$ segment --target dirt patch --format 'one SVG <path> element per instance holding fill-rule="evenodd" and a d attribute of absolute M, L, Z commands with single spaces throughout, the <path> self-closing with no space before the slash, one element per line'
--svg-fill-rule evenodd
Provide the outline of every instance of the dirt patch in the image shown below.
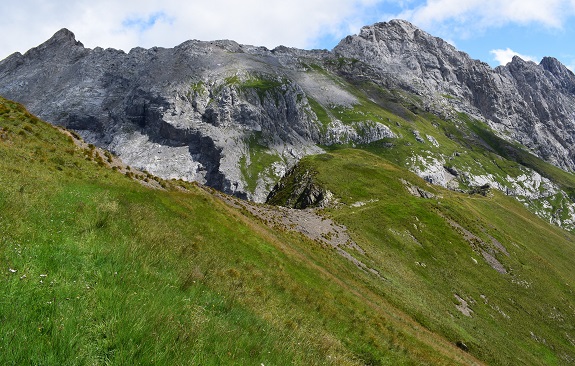
<path fill-rule="evenodd" d="M 342 256 L 353 263 L 359 268 L 367 272 L 369 272 L 383 279 L 378 271 L 369 267 L 364 263 L 353 256 L 352 250 L 364 256 L 365 251 L 351 239 L 345 226 L 341 225 L 326 217 L 321 215 L 314 209 L 293 209 L 284 207 L 259 204 L 238 199 L 215 191 L 215 195 L 229 205 L 233 207 L 246 210 L 251 214 L 257 217 L 269 226 L 275 229 L 279 228 L 300 233 L 312 240 L 319 243 L 324 246 L 333 248 Z"/>
<path fill-rule="evenodd" d="M 481 249 L 481 253 L 486 262 L 494 269 L 498 272 L 502 274 L 506 274 L 508 272 L 505 268 L 494 256 L 487 252 Z"/>
<path fill-rule="evenodd" d="M 488 235 L 491 240 L 494 247 L 500 252 L 504 254 L 508 257 L 510 256 L 507 250 L 498 240 L 493 237 L 489 235 Z"/>

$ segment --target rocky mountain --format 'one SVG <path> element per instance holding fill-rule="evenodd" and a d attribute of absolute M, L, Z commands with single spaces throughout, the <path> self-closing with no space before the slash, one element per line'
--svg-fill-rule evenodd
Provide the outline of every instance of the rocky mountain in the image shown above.
<path fill-rule="evenodd" d="M 202 42 L 190 41 L 172 49 L 153 48 L 148 50 L 137 48 L 127 53 L 111 49 L 87 49 L 66 29 L 58 32 L 48 41 L 23 55 L 15 54 L 2 61 L 0 68 L 0 93 L 23 103 L 34 113 L 52 123 L 76 130 L 87 140 L 112 151 L 128 163 L 163 177 L 199 181 L 226 192 L 261 202 L 284 171 L 304 155 L 321 152 L 320 144 L 366 142 L 394 136 L 386 126 L 368 121 L 356 124 L 353 128 L 334 121 L 324 126 L 318 119 L 310 105 L 311 98 L 322 104 L 353 105 L 358 99 L 325 75 L 308 72 L 309 68 L 298 61 L 299 57 L 320 61 L 331 56 L 328 52 L 292 50 L 283 48 L 272 51 L 262 48 L 240 45 L 231 41 Z M 265 165 L 263 171 L 251 172 L 249 165 Z"/>
<path fill-rule="evenodd" d="M 86 140 L 115 153 L 127 163 L 167 179 L 174 178 L 197 181 L 242 198 L 263 202 L 278 180 L 304 156 L 322 152 L 331 145 L 382 146 L 394 159 L 430 182 L 460 191 L 487 184 L 517 197 L 544 218 L 570 229 L 575 223 L 575 210 L 569 189 L 539 166 L 519 159 L 526 150 L 566 171 L 575 170 L 575 75 L 555 59 L 546 57 L 539 65 L 516 58 L 507 65 L 493 69 L 405 21 L 395 20 L 362 28 L 359 34 L 344 38 L 333 51 L 317 50 L 307 51 L 280 46 L 272 50 L 228 41 L 201 42 L 193 39 L 173 48 L 132 49 L 129 53 L 112 49 L 87 49 L 65 28 L 43 44 L 23 54 L 16 53 L 0 62 L 0 95 L 20 102 L 42 119 L 77 131 Z M 492 154 L 483 158 L 463 159 L 472 145 Z M 496 160 L 502 157 L 519 164 L 507 169 Z"/>
<path fill-rule="evenodd" d="M 575 75 L 556 59 L 547 56 L 538 65 L 515 56 L 510 64 L 493 69 L 485 63 L 472 59 L 440 38 L 433 37 L 405 21 L 392 21 L 362 28 L 359 35 L 346 37 L 334 50 L 334 54 L 344 57 L 355 58 L 373 67 L 378 79 L 390 86 L 402 88 L 422 97 L 427 108 L 449 115 L 450 110 L 463 111 L 486 120 L 491 127 L 510 139 L 519 142 L 546 160 L 566 170 L 573 171 L 575 167 L 573 140 L 575 131 Z"/>

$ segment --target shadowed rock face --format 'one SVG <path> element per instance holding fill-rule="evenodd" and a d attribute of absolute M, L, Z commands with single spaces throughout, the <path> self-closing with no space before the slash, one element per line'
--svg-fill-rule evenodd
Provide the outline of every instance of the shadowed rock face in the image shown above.
<path fill-rule="evenodd" d="M 266 202 L 273 205 L 302 209 L 317 207 L 327 207 L 334 203 L 333 193 L 326 189 L 320 184 L 316 182 L 314 171 L 296 165 L 296 166 L 288 171 L 281 180 L 274 187 L 267 197 Z"/>
<path fill-rule="evenodd" d="M 396 136 L 384 124 L 367 120 L 351 125 L 344 124 L 331 114 L 320 121 L 313 105 L 348 107 L 361 103 L 343 84 L 314 69 L 313 64 L 328 68 L 348 82 L 369 81 L 384 87 L 401 89 L 420 96 L 425 108 L 447 118 L 459 111 L 484 119 L 495 129 L 522 143 L 550 162 L 568 170 L 575 170 L 573 138 L 575 134 L 575 76 L 555 59 L 546 57 L 539 65 L 516 58 L 508 65 L 494 69 L 404 21 L 393 21 L 364 27 L 358 35 L 348 36 L 332 51 L 308 51 L 282 47 L 272 50 L 225 41 L 203 42 L 192 40 L 173 48 L 132 49 L 129 53 L 112 49 L 87 49 L 65 28 L 43 44 L 22 55 L 17 53 L 0 62 L 0 95 L 23 103 L 31 112 L 52 123 L 77 130 L 86 140 L 114 152 L 127 163 L 165 178 L 179 178 L 198 181 L 243 198 L 263 202 L 279 178 L 304 155 L 323 152 L 319 146 L 337 143 L 366 143 Z M 355 62 L 337 64 L 342 57 Z"/>

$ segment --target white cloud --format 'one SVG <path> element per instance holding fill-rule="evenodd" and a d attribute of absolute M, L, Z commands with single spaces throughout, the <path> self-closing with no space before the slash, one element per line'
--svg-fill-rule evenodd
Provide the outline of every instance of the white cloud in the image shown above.
<path fill-rule="evenodd" d="M 493 55 L 495 60 L 501 65 L 505 65 L 510 62 L 511 62 L 514 56 L 518 56 L 525 61 L 529 61 L 538 62 L 537 58 L 530 56 L 523 55 L 516 52 L 509 48 L 504 49 L 497 49 L 489 51 Z"/>
<path fill-rule="evenodd" d="M 127 51 L 136 46 L 149 47 L 156 46 L 171 47 L 190 39 L 210 40 L 219 39 L 232 39 L 240 43 L 266 46 L 270 48 L 281 45 L 304 48 L 317 47 L 321 39 L 335 42 L 346 35 L 356 33 L 364 25 L 393 18 L 404 18 L 453 44 L 490 27 L 502 27 L 509 24 L 540 24 L 553 29 L 560 29 L 575 12 L 575 0 L 337 0 L 192 0 L 188 1 L 174 0 L 77 0 L 73 1 L 55 0 L 25 0 L 21 1 L 6 1 L 2 6 L 3 19 L 0 23 L 0 60 L 15 51 L 24 52 L 46 40 L 59 29 L 65 27 L 76 33 L 76 38 L 88 47 L 112 47 Z"/>
<path fill-rule="evenodd" d="M 172 47 L 189 39 L 211 40 L 218 39 L 232 39 L 241 43 L 266 46 L 272 48 L 281 44 L 296 47 L 312 47 L 317 39 L 326 36 L 345 36 L 352 30 L 357 31 L 359 24 L 374 10 L 376 5 L 387 0 L 245 0 L 241 1 L 225 0 L 199 0 L 183 2 L 178 0 L 145 0 L 141 1 L 91 0 L 63 1 L 28 0 L 8 2 L 2 5 L 3 20 L 0 24 L 0 60 L 15 51 L 23 52 L 43 42 L 59 29 L 66 27 L 75 33 L 77 39 L 92 48 L 97 46 L 118 48 L 126 51 L 136 46 L 148 47 L 155 46 Z"/>
<path fill-rule="evenodd" d="M 445 22 L 450 22 L 452 26 L 465 25 L 468 32 L 472 32 L 477 29 L 495 26 L 500 26 L 511 23 L 526 24 L 535 22 L 551 28 L 561 28 L 569 17 L 575 14 L 575 0 L 469 0 L 465 1 L 457 0 L 427 0 L 424 5 L 403 12 L 400 16 L 409 20 L 423 27 L 432 28 L 436 26 L 445 26 Z"/>

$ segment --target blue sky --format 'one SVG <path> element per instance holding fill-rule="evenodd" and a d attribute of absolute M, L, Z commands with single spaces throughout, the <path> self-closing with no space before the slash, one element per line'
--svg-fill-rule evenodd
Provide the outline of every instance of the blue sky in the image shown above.
<path fill-rule="evenodd" d="M 148 47 L 157 46 L 172 47 L 188 39 L 212 40 L 217 39 L 232 39 L 245 44 L 261 45 L 271 48 L 281 45 L 303 48 L 333 48 L 339 40 L 349 34 L 356 34 L 362 26 L 397 18 L 405 19 L 435 36 L 443 38 L 471 56 L 495 66 L 508 62 L 514 54 L 538 63 L 543 56 L 554 56 L 571 69 L 575 69 L 575 0 L 301 0 L 244 0 L 240 2 L 231 0 L 122 0 L 67 0 L 26 0 L 3 3 L 3 20 L 0 24 L 0 60 L 16 51 L 23 52 L 43 42 L 59 29 L 65 27 L 71 30 L 86 47 L 111 47 L 128 51 L 135 46 Z"/>

